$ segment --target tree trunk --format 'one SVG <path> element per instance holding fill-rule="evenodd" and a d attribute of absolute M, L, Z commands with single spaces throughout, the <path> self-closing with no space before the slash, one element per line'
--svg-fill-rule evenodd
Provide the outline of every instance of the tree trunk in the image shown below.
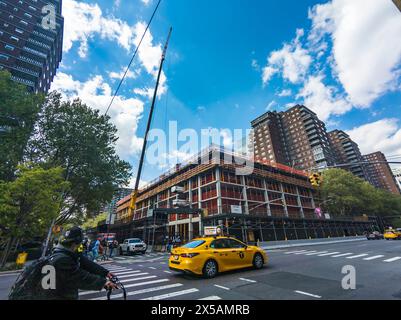
<path fill-rule="evenodd" d="M 0 266 L 2 269 L 5 265 L 9 256 L 11 249 L 12 244 L 14 241 L 15 237 L 12 236 L 8 241 L 5 249 L 3 253 L 2 259 L 0 265 Z"/>

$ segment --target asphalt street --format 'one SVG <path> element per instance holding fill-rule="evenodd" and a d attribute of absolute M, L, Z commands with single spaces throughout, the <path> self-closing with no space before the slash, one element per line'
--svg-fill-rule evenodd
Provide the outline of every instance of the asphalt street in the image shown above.
<path fill-rule="evenodd" d="M 180 300 L 253 300 L 257 299 L 292 300 L 370 299 L 374 300 L 389 299 L 401 300 L 401 241 L 388 241 L 384 240 L 368 241 L 363 241 L 300 247 L 267 251 L 270 259 L 267 265 L 261 270 L 248 269 L 222 274 L 213 279 L 207 279 L 174 273 L 168 269 L 168 255 L 164 253 L 154 253 L 143 255 L 117 257 L 111 262 L 103 265 L 116 273 L 127 289 L 128 299 L 161 300 L 169 299 Z M 343 266 L 354 266 L 356 274 L 356 289 L 346 290 L 342 288 L 342 280 L 346 275 L 342 273 Z M 0 299 L 6 299 L 8 291 L 16 276 L 2 275 L 0 279 Z M 80 300 L 106 300 L 106 292 L 93 292 L 81 291 Z M 122 299 L 121 291 L 115 291 L 111 299 Z"/>

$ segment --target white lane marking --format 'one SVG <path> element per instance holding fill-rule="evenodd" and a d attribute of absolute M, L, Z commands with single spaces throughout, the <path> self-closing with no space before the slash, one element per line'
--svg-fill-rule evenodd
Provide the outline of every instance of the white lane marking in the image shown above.
<path fill-rule="evenodd" d="M 181 286 L 183 286 L 184 285 L 180 283 L 177 283 L 169 285 L 155 287 L 138 290 L 129 292 L 127 292 L 127 296 L 131 296 L 140 294 L 152 292 L 169 289 L 174 288 Z M 111 295 L 111 299 L 123 298 L 123 294 L 122 293 L 120 294 Z M 100 297 L 91 299 L 89 300 L 107 300 L 107 298 L 105 295 L 104 297 Z"/>
<path fill-rule="evenodd" d="M 153 267 L 148 267 L 151 269 L 155 270 L 157 268 Z"/>
<path fill-rule="evenodd" d="M 401 257 L 396 257 L 392 258 L 385 260 L 382 261 L 386 262 L 392 262 L 398 260 L 400 260 L 401 258 Z"/>
<path fill-rule="evenodd" d="M 160 264 L 165 265 L 167 263 L 165 262 L 160 262 Z"/>
<path fill-rule="evenodd" d="M 294 251 L 284 252 L 284 254 L 290 254 L 300 252 L 304 252 L 308 250 L 296 250 L 298 251 Z"/>
<path fill-rule="evenodd" d="M 122 275 L 131 274 L 142 272 L 139 270 L 130 270 L 132 271 L 117 272 L 113 273 L 116 274 L 118 276 Z"/>
<path fill-rule="evenodd" d="M 319 251 L 321 252 L 317 252 L 305 254 L 307 256 L 316 255 L 320 254 L 327 253 L 327 251 Z"/>
<path fill-rule="evenodd" d="M 125 288 L 129 288 L 139 286 L 151 284 L 165 282 L 169 281 L 169 279 L 158 279 L 160 280 L 155 280 L 143 282 L 137 283 L 126 285 L 125 284 Z"/>
<path fill-rule="evenodd" d="M 218 296 L 209 296 L 207 297 L 206 297 L 198 299 L 196 300 L 220 300 L 222 299 Z"/>
<path fill-rule="evenodd" d="M 353 256 L 348 256 L 347 259 L 353 259 L 361 257 L 368 256 L 368 254 L 361 254 Z"/>
<path fill-rule="evenodd" d="M 326 253 L 318 255 L 319 256 L 327 256 L 334 255 L 339 253 L 341 252 L 329 252 L 331 253 Z"/>
<path fill-rule="evenodd" d="M 143 267 L 143 265 L 139 265 L 137 266 Z"/>
<path fill-rule="evenodd" d="M 120 279 L 134 277 L 145 275 L 146 275 L 150 274 L 148 273 L 144 272 L 146 273 L 137 273 L 128 275 L 124 275 L 117 277 Z"/>
<path fill-rule="evenodd" d="M 165 271 L 163 272 L 171 274 L 173 272 L 169 271 Z"/>
<path fill-rule="evenodd" d="M 245 281 L 253 283 L 256 283 L 257 281 L 245 278 L 239 278 L 239 280 Z"/>
<path fill-rule="evenodd" d="M 304 254 L 318 252 L 314 250 L 315 251 L 309 251 L 303 252 L 293 253 L 296 255 Z"/>
<path fill-rule="evenodd" d="M 156 276 L 152 275 L 154 276 L 137 277 L 139 278 L 124 279 L 123 281 L 120 281 L 125 284 L 125 283 L 130 282 L 132 282 L 142 280 L 154 278 L 158 277 Z"/>
<path fill-rule="evenodd" d="M 177 296 L 198 292 L 199 290 L 195 288 L 190 288 L 192 289 L 188 289 L 174 292 L 162 295 L 155 296 L 141 299 L 139 300 L 161 300 Z"/>
<path fill-rule="evenodd" d="M 332 256 L 333 257 L 340 257 L 352 255 L 354 253 L 343 253 L 345 254 L 341 254 Z"/>
<path fill-rule="evenodd" d="M 321 296 L 312 294 L 310 293 L 305 292 L 296 290 L 295 292 L 299 294 L 300 294 L 313 297 L 316 298 L 322 298 Z"/>
<path fill-rule="evenodd" d="M 375 256 L 369 257 L 362 259 L 364 260 L 368 260 L 366 261 L 377 259 L 385 256 L 383 255 L 377 255 Z"/>
<path fill-rule="evenodd" d="M 216 284 L 214 286 L 225 290 L 229 290 L 231 289 L 223 286 L 217 285 Z"/>

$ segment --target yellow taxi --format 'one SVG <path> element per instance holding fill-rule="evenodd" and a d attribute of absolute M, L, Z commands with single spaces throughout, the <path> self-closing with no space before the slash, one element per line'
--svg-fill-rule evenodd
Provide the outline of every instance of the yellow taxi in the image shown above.
<path fill-rule="evenodd" d="M 396 229 L 398 230 L 390 229 L 386 229 L 384 235 L 383 235 L 386 240 L 390 240 L 390 239 L 394 240 L 398 240 L 401 239 L 401 234 L 400 230 Z"/>
<path fill-rule="evenodd" d="M 172 249 L 169 261 L 169 268 L 174 271 L 198 275 L 202 275 L 207 278 L 213 278 L 219 273 L 242 268 L 253 267 L 260 270 L 268 261 L 268 256 L 264 250 L 256 246 L 249 246 L 234 238 L 226 236 L 210 236 L 195 239 L 184 246 Z"/>

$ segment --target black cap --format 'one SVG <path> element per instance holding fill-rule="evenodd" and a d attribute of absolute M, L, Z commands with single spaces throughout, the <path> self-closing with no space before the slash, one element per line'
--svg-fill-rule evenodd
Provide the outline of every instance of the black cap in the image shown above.
<path fill-rule="evenodd" d="M 78 244 L 82 243 L 83 239 L 83 232 L 81 228 L 79 227 L 73 227 L 67 231 L 66 232 L 64 236 L 63 243 L 74 243 Z"/>

